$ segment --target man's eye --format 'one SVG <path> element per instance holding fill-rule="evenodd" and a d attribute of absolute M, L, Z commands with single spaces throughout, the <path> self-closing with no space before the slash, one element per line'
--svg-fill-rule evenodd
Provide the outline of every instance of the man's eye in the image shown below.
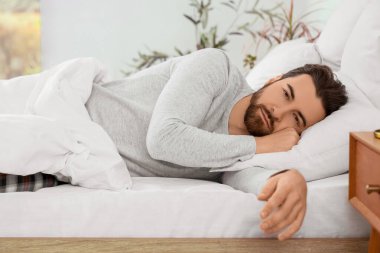
<path fill-rule="evenodd" d="M 284 94 L 287 100 L 289 100 L 289 95 L 286 90 L 283 89 Z"/>
<path fill-rule="evenodd" d="M 293 114 L 296 122 L 297 126 L 299 126 L 299 120 L 296 114 Z"/>

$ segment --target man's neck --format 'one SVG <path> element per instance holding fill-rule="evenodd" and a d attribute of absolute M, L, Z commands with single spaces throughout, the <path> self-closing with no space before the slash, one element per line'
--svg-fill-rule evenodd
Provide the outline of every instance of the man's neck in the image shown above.
<path fill-rule="evenodd" d="M 251 98 L 252 94 L 249 95 L 244 97 L 237 102 L 233 107 L 229 116 L 228 129 L 229 134 L 232 135 L 249 135 L 249 133 L 244 123 L 244 116 L 247 109 L 250 103 Z"/>

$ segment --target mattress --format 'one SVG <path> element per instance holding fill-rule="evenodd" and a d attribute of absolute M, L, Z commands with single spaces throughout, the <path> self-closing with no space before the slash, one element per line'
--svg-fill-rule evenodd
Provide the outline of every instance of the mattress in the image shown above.
<path fill-rule="evenodd" d="M 62 185 L 54 187 L 41 189 L 36 192 L 17 192 L 0 194 L 0 237 L 207 237 L 211 238 L 236 237 L 272 237 L 276 235 L 265 236 L 259 228 L 259 212 L 265 202 L 258 201 L 255 195 L 236 190 L 227 185 L 200 180 L 173 178 L 143 177 L 135 177 L 133 189 L 120 192 L 90 189 L 68 185 Z M 294 237 L 331 237 L 335 238 L 354 237 L 369 237 L 370 227 L 354 208 L 348 202 L 348 174 L 338 176 L 316 181 L 308 182 L 308 207 L 305 219 L 302 227 Z"/>

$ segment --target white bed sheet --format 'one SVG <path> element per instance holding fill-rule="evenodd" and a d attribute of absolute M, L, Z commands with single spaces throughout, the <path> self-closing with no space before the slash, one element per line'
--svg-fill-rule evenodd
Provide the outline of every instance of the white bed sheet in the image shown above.
<path fill-rule="evenodd" d="M 200 180 L 171 178 L 135 177 L 133 189 L 122 192 L 115 192 L 104 190 L 97 190 L 65 185 L 42 189 L 36 192 L 21 192 L 0 194 L 0 237 L 6 237 L 266 237 L 259 228 L 259 212 L 264 203 L 258 201 L 255 195 L 236 190 L 226 185 Z M 302 229 L 293 237 L 365 237 L 369 236 L 370 227 L 366 222 L 348 202 L 348 174 L 337 176 L 308 183 L 308 209 Z"/>

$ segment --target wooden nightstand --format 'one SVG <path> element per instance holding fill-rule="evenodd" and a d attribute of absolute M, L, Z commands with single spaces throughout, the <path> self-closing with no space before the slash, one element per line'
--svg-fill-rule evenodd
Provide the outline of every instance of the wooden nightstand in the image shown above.
<path fill-rule="evenodd" d="M 380 251 L 380 239 L 379 235 L 380 227 L 380 139 L 375 138 L 373 132 L 350 132 L 349 143 L 350 141 L 349 180 L 349 199 L 351 203 L 366 219 L 372 226 L 368 252 L 379 253 Z"/>

